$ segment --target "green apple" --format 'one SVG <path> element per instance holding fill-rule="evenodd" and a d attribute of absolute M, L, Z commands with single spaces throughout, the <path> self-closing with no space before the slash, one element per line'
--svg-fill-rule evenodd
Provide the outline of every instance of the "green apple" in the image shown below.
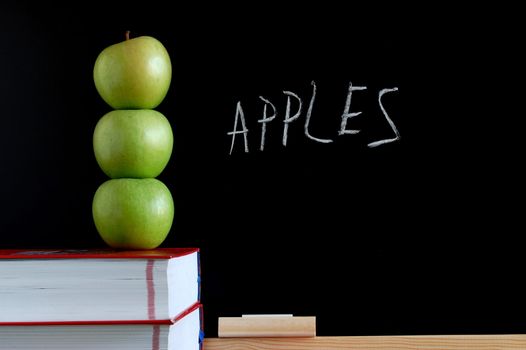
<path fill-rule="evenodd" d="M 97 123 L 93 136 L 93 148 L 97 162 L 106 175 L 112 178 L 153 178 L 158 176 L 166 166 L 170 158 L 173 147 L 173 133 L 169 122 L 165 116 L 157 111 L 148 109 L 140 110 L 114 110 L 104 115 Z"/>
<path fill-rule="evenodd" d="M 102 239 L 110 246 L 114 248 L 133 249 L 153 249 L 159 246 L 166 238 L 172 225 L 174 214 L 174 205 L 172 196 L 168 188 L 159 180 L 150 178 L 146 179 L 132 179 L 125 178 L 109 180 L 100 185 L 95 194 L 92 205 L 92 212 L 95 225 Z"/>
<path fill-rule="evenodd" d="M 152 109 L 158 106 L 166 96 L 171 82 L 172 68 L 169 55 L 162 43 L 153 37 L 143 36 L 126 40 L 107 47 L 98 55 L 94 67 L 93 76 L 96 88 L 101 97 L 114 109 Z"/>

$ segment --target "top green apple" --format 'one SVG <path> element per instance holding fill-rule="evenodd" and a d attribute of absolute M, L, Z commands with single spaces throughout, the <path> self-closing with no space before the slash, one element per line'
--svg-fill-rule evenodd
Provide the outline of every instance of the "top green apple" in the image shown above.
<path fill-rule="evenodd" d="M 98 56 L 95 63 L 93 75 L 96 88 L 101 97 L 114 109 L 152 109 L 158 106 L 166 96 L 171 82 L 172 69 L 169 55 L 163 44 L 153 37 L 141 36 L 118 43 L 105 48 Z"/>

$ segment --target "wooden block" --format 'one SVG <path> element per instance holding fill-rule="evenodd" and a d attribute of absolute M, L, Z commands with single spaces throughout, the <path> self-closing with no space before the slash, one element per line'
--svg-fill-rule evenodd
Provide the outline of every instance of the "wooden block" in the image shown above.
<path fill-rule="evenodd" d="M 362 350 L 476 350 L 484 349 L 491 350 L 526 350 L 526 334 L 503 334 L 501 335 L 440 335 L 418 336 L 345 336 L 337 337 L 285 338 L 205 338 L 204 345 L 204 350 L 244 350 L 248 349 L 255 350 L 341 350 L 345 349 Z"/>
<path fill-rule="evenodd" d="M 304 316 L 294 317 L 290 315 L 283 316 L 281 315 L 253 315 L 255 316 L 231 317 L 220 317 L 218 325 L 218 336 L 221 337 L 314 337 L 316 334 L 316 321 L 314 316 Z"/>

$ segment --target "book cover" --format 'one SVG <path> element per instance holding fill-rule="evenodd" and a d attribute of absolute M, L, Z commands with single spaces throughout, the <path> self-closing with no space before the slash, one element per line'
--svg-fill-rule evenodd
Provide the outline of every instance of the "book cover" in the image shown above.
<path fill-rule="evenodd" d="M 0 249 L 0 259 L 168 259 L 191 254 L 195 252 L 199 252 L 199 248 L 159 248 L 151 250 L 124 250 L 102 249 L 85 249 L 71 250 L 65 249 L 61 250 L 45 249 L 40 250 L 36 249 Z"/>

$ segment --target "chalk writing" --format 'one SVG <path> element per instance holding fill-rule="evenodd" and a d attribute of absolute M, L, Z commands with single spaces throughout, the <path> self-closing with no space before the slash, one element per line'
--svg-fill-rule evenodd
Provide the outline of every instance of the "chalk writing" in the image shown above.
<path fill-rule="evenodd" d="M 299 96 L 292 92 L 288 91 L 283 91 L 284 94 L 288 96 L 287 98 L 287 102 L 285 116 L 284 120 L 283 137 L 282 142 L 283 146 L 287 146 L 287 139 L 288 129 L 289 123 L 299 118 L 302 108 L 302 101 L 300 97 L 299 99 Z M 294 116 L 290 118 L 290 107 L 291 103 L 290 98 L 291 96 L 297 99 L 299 103 L 298 110 Z"/>
<path fill-rule="evenodd" d="M 287 98 L 285 113 L 283 120 L 283 126 L 282 145 L 286 148 L 288 136 L 289 124 L 300 118 L 302 111 L 303 101 L 298 95 L 291 91 L 282 91 Z M 367 90 L 367 86 L 353 86 L 352 82 L 349 82 L 347 94 L 343 112 L 341 118 L 340 128 L 338 132 L 338 136 L 359 134 L 360 130 L 356 129 L 348 129 L 347 124 L 350 119 L 362 114 L 363 111 L 351 112 L 351 104 L 353 92 Z M 230 154 L 232 154 L 234 147 L 237 134 L 243 134 L 244 148 L 245 153 L 249 153 L 248 142 L 248 131 L 242 106 L 239 100 L 236 105 L 236 111 L 234 121 L 233 130 L 226 133 L 232 137 L 231 141 Z M 378 104 L 386 120 L 394 134 L 394 137 L 371 142 L 366 145 L 370 148 L 373 148 L 400 140 L 400 134 L 395 124 L 388 114 L 382 102 L 382 97 L 386 94 L 398 91 L 397 87 L 381 89 L 378 94 Z M 266 98 L 259 96 L 259 99 L 264 103 L 263 108 L 263 118 L 256 121 L 261 124 L 260 151 L 264 151 L 267 124 L 276 119 L 278 113 L 276 107 Z M 312 94 L 305 117 L 304 130 L 304 134 L 308 139 L 325 144 L 333 142 L 333 139 L 323 139 L 312 136 L 309 129 L 314 104 L 316 97 L 316 83 L 312 80 Z M 291 117 L 292 99 L 296 99 L 297 110 Z M 272 110 L 272 114 L 268 116 L 268 105 Z M 238 124 L 242 125 L 238 131 Z"/>
<path fill-rule="evenodd" d="M 260 96 L 259 98 L 265 103 L 263 111 L 263 119 L 258 120 L 259 123 L 262 123 L 261 132 L 260 150 L 263 151 L 264 149 L 265 140 L 266 128 L 266 123 L 270 122 L 271 121 L 275 118 L 277 114 L 275 106 L 269 101 Z M 270 117 L 267 116 L 267 105 L 271 106 L 273 110 L 273 115 Z M 233 150 L 231 149 L 230 153 Z"/>
<path fill-rule="evenodd" d="M 232 141 L 230 150 L 230 154 L 231 154 L 234 146 L 235 139 L 235 135 L 239 134 L 243 134 L 245 151 L 247 153 L 249 152 L 248 145 L 248 138 L 247 136 L 248 130 L 246 127 L 246 125 L 243 111 L 241 105 L 241 104 L 240 100 L 237 104 L 236 109 L 236 114 L 234 124 L 234 130 L 231 132 L 226 133 L 233 136 L 232 137 Z M 239 118 L 241 121 L 242 127 L 242 131 L 237 131 L 237 126 Z"/>
<path fill-rule="evenodd" d="M 355 86 L 357 87 L 352 86 L 352 82 L 349 83 L 348 93 L 345 105 L 344 113 L 342 114 L 341 121 L 341 125 L 340 130 L 338 134 L 340 135 L 349 134 L 356 134 L 360 132 L 360 130 L 350 130 L 346 129 L 347 121 L 349 119 L 358 116 L 363 112 L 358 112 L 350 113 L 350 109 L 351 103 L 352 92 L 362 90 L 368 89 L 364 86 Z"/>
<path fill-rule="evenodd" d="M 396 88 L 388 89 L 384 89 L 379 92 L 378 98 L 378 102 L 381 109 L 385 117 L 392 129 L 395 134 L 395 137 L 390 139 L 381 140 L 369 143 L 367 147 L 376 147 L 381 145 L 384 144 L 396 141 L 400 139 L 400 135 L 394 123 L 388 115 L 381 101 L 382 96 L 387 93 L 390 92 L 398 91 L 398 88 L 394 87 Z"/>
<path fill-rule="evenodd" d="M 334 141 L 330 139 L 322 139 L 311 136 L 310 131 L 309 133 L 310 118 L 311 120 L 312 111 L 316 95 L 316 85 L 314 81 L 312 81 L 311 84 L 313 87 L 313 91 L 308 110 L 307 109 L 306 120 L 304 125 L 304 129 L 305 137 L 306 135 L 309 139 L 322 143 L 329 143 Z"/>

